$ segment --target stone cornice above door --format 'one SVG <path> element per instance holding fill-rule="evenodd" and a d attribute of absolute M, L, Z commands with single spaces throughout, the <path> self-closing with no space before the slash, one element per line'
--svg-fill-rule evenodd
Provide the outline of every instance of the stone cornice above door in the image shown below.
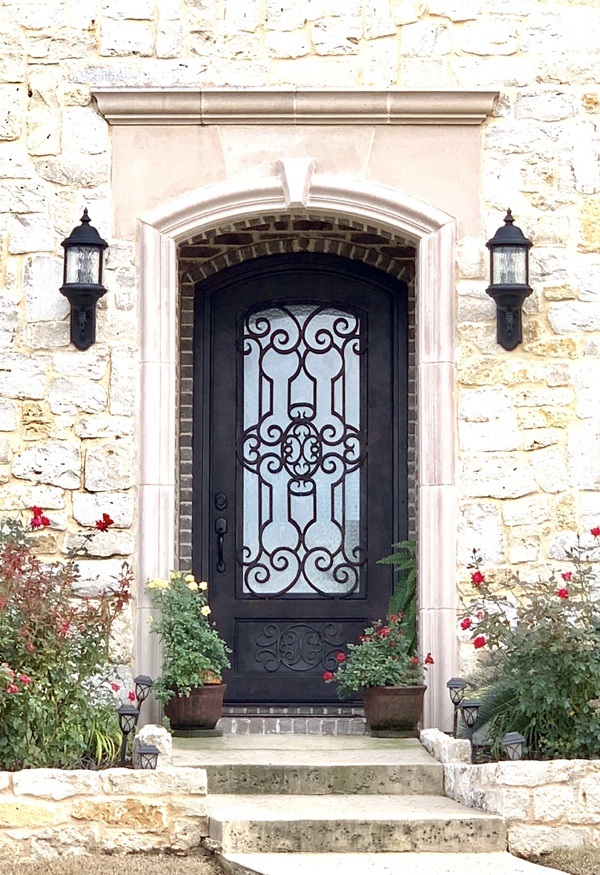
<path fill-rule="evenodd" d="M 190 90 L 186 89 L 134 88 L 108 89 L 96 88 L 93 92 L 100 112 L 111 125 L 260 125 L 270 124 L 301 125 L 480 125 L 493 111 L 499 92 L 486 90 L 409 90 L 393 88 L 384 90 L 360 89 L 216 89 Z"/>

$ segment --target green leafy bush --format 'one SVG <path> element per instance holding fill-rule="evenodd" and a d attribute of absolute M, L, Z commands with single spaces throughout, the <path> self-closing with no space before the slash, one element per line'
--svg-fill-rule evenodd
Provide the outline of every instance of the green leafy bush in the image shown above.
<path fill-rule="evenodd" d="M 28 529 L 17 520 L 9 519 L 0 524 L 0 729 L 0 769 L 12 770 L 27 767 L 75 767 L 91 757 L 99 762 L 114 751 L 116 720 L 110 687 L 105 681 L 110 631 L 115 618 L 130 598 L 130 571 L 126 565 L 118 580 L 95 597 L 78 598 L 73 590 L 80 577 L 75 561 L 44 563 L 35 556 L 27 541 Z M 50 524 L 39 508 L 34 508 L 29 528 L 39 528 Z M 101 531 L 113 522 L 105 515 L 96 525 Z"/>
<path fill-rule="evenodd" d="M 162 675 L 153 682 L 153 693 L 158 700 L 165 704 L 175 693 L 187 697 L 192 689 L 207 683 L 220 683 L 222 671 L 230 666 L 227 654 L 231 652 L 209 620 L 210 610 L 206 597 L 208 583 L 196 581 L 193 575 L 185 575 L 179 572 L 172 572 L 169 581 L 159 579 L 148 582 L 147 587 L 152 596 L 154 606 L 161 611 L 158 619 L 150 618 L 153 631 L 160 636 L 163 647 L 163 660 Z"/>
<path fill-rule="evenodd" d="M 335 672 L 325 672 L 323 677 L 326 682 L 339 682 L 338 693 L 341 698 L 368 687 L 418 685 L 423 683 L 423 669 L 434 662 L 429 652 L 424 660 L 412 654 L 408 647 L 408 639 L 402 627 L 402 619 L 396 615 L 392 615 L 384 622 L 378 620 L 364 630 L 364 634 L 360 636 L 358 644 L 348 644 L 348 656 L 342 653 L 337 654 L 338 667 Z"/>
<path fill-rule="evenodd" d="M 405 540 L 394 544 L 394 553 L 380 560 L 378 564 L 388 564 L 393 566 L 397 573 L 397 578 L 388 607 L 388 614 L 402 616 L 402 628 L 407 639 L 407 648 L 410 653 L 416 653 L 417 646 L 417 546 L 414 540 Z"/>
<path fill-rule="evenodd" d="M 473 645 L 484 655 L 470 683 L 478 690 L 482 702 L 477 725 L 485 728 L 495 754 L 499 753 L 501 737 L 508 731 L 519 731 L 525 736 L 528 753 L 531 758 L 594 758 L 600 755 L 600 615 L 594 568 L 589 559 L 589 552 L 578 539 L 576 547 L 565 551 L 571 567 L 534 584 L 522 582 L 516 573 L 502 581 L 488 582 L 476 550 L 473 554 L 471 582 L 478 595 L 466 604 L 467 614 L 461 621 L 461 629 L 469 631 Z M 590 530 L 596 540 L 600 535 L 600 528 Z"/>

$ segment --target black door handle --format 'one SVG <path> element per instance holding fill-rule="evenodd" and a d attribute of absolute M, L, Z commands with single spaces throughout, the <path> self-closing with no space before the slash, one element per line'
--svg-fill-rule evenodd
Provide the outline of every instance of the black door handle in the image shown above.
<path fill-rule="evenodd" d="M 220 574 L 225 571 L 226 567 L 224 559 L 224 536 L 227 531 L 227 520 L 222 517 L 215 519 L 215 531 L 217 535 L 217 550 L 218 554 L 217 565 L 217 570 Z"/>

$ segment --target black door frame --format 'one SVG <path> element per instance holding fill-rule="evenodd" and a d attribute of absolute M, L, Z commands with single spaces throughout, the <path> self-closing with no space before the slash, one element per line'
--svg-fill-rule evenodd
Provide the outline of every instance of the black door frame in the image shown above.
<path fill-rule="evenodd" d="M 405 283 L 363 263 L 338 256 L 306 253 L 261 257 L 223 270 L 208 279 L 197 283 L 195 288 L 194 355 L 194 432 L 193 447 L 194 461 L 193 518 L 193 568 L 196 575 L 212 581 L 210 564 L 215 514 L 210 486 L 210 436 L 211 432 L 210 387 L 213 378 L 211 360 L 211 323 L 210 310 L 212 297 L 242 278 L 255 278 L 272 272 L 291 271 L 301 266 L 305 270 L 326 272 L 355 279 L 360 278 L 388 292 L 392 306 L 392 360 L 393 402 L 396 415 L 393 433 L 393 539 L 398 540 L 407 537 L 408 483 L 408 360 L 407 347 L 408 323 L 407 288 Z"/>

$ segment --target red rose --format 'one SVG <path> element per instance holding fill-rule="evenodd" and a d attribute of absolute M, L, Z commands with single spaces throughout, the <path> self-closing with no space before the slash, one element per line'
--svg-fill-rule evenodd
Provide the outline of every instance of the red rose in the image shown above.
<path fill-rule="evenodd" d="M 390 633 L 390 629 L 386 626 L 384 626 L 377 630 L 377 635 L 381 638 L 386 638 Z"/>
<path fill-rule="evenodd" d="M 326 671 L 323 675 L 323 680 L 326 682 L 332 681 L 334 678 L 334 674 L 330 671 Z"/>
<path fill-rule="evenodd" d="M 34 516 L 30 521 L 30 525 L 32 528 L 36 528 L 43 527 L 43 525 L 42 518 L 38 516 Z"/>
<path fill-rule="evenodd" d="M 434 660 L 431 654 L 432 653 L 427 653 L 427 654 L 424 660 L 424 664 L 428 665 L 432 665 L 434 664 Z"/>
<path fill-rule="evenodd" d="M 389 618 L 389 620 L 393 622 L 397 622 L 399 618 L 398 615 L 390 615 Z"/>
<path fill-rule="evenodd" d="M 10 694 L 14 694 L 19 692 L 19 690 L 17 686 L 13 684 L 8 684 L 6 688 L 6 692 Z"/>
<path fill-rule="evenodd" d="M 486 640 L 484 636 L 478 636 L 473 640 L 473 645 L 475 649 L 479 649 L 483 648 L 486 644 Z"/>
<path fill-rule="evenodd" d="M 34 517 L 38 517 L 42 516 L 43 512 L 42 508 L 37 506 L 33 506 L 31 510 Z"/>
<path fill-rule="evenodd" d="M 572 578 L 572 572 L 562 572 L 561 576 L 563 580 L 569 582 Z"/>
<path fill-rule="evenodd" d="M 111 683 L 111 688 L 114 692 L 118 692 L 120 689 L 121 688 L 120 685 L 114 682 Z"/>
<path fill-rule="evenodd" d="M 471 619 L 470 617 L 466 617 L 461 621 L 460 625 L 462 630 L 467 630 L 471 627 L 472 623 Z"/>
<path fill-rule="evenodd" d="M 345 661 L 346 657 L 347 656 L 343 653 L 341 652 L 336 655 L 336 662 L 341 663 Z"/>
<path fill-rule="evenodd" d="M 485 576 L 478 570 L 471 574 L 471 580 L 473 584 L 478 585 L 482 584 L 485 580 Z"/>
<path fill-rule="evenodd" d="M 600 535 L 600 526 L 595 526 L 597 527 L 593 527 L 590 531 L 591 535 L 595 537 L 599 537 Z"/>
<path fill-rule="evenodd" d="M 32 643 L 28 643 L 26 646 L 26 649 L 31 652 L 35 651 L 33 650 L 35 649 L 33 644 Z"/>
<path fill-rule="evenodd" d="M 107 531 L 108 527 L 114 524 L 114 522 L 107 513 L 103 513 L 101 520 L 96 521 L 95 526 L 98 530 L 103 531 Z"/>
<path fill-rule="evenodd" d="M 134 702 L 135 702 L 136 698 L 135 694 L 132 690 L 128 693 L 128 697 L 129 701 Z"/>
<path fill-rule="evenodd" d="M 566 588 L 562 588 L 557 591 L 556 595 L 561 599 L 565 599 L 569 598 L 569 590 Z"/>
<path fill-rule="evenodd" d="M 411 661 L 414 666 L 419 665 L 419 658 L 415 656 L 413 656 Z"/>
<path fill-rule="evenodd" d="M 28 675 L 24 674 L 19 675 L 19 680 L 22 684 L 27 685 L 31 683 L 31 679 Z"/>
<path fill-rule="evenodd" d="M 41 522 L 42 526 L 46 527 L 51 525 L 49 518 L 46 516 L 42 515 L 40 519 L 41 519 Z"/>

